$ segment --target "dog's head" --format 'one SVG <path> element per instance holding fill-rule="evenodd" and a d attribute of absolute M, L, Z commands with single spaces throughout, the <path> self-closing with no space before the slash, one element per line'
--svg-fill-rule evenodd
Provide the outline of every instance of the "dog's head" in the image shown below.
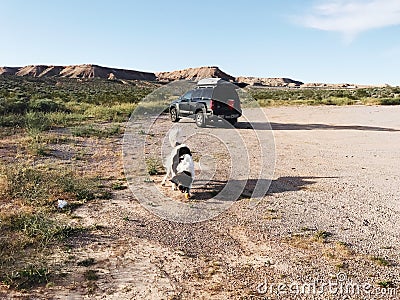
<path fill-rule="evenodd" d="M 186 187 L 182 185 L 178 185 L 178 189 L 182 192 L 180 193 L 189 193 L 190 192 L 188 187 Z"/>
<path fill-rule="evenodd" d="M 175 175 L 171 180 L 174 184 L 176 184 L 181 192 L 189 192 L 191 185 L 193 181 L 193 178 L 191 173 L 187 171 L 183 171 Z"/>

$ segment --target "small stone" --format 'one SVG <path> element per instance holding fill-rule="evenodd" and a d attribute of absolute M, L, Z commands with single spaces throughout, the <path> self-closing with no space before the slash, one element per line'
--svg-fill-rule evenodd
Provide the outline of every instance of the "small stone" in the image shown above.
<path fill-rule="evenodd" d="M 58 200 L 58 208 L 62 209 L 68 205 L 68 202 L 64 200 Z"/>

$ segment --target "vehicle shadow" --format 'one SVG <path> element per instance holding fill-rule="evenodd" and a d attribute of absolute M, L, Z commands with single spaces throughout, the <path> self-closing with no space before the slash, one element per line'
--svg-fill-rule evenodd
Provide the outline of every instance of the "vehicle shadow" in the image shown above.
<path fill-rule="evenodd" d="M 238 122 L 233 126 L 223 119 L 220 119 L 216 121 L 212 121 L 207 123 L 207 127 L 212 128 L 244 129 L 263 130 L 348 130 L 371 131 L 398 132 L 400 132 L 400 129 L 391 128 L 385 127 L 374 126 L 360 125 L 337 125 L 317 123 L 304 124 L 294 123 L 261 122 L 244 122 L 242 121 Z M 183 117 L 179 123 L 191 123 L 195 124 L 194 120 L 187 117 Z"/>
<path fill-rule="evenodd" d="M 255 197 L 257 198 L 279 193 L 302 190 L 307 188 L 307 186 L 317 183 L 319 179 L 336 178 L 338 177 L 326 177 L 304 176 L 306 177 L 298 176 L 285 176 L 273 180 L 265 179 L 250 179 L 242 181 L 240 180 L 233 180 L 233 184 L 237 184 L 239 186 L 244 186 L 244 188 L 238 199 L 226 199 L 226 201 L 236 201 L 242 199 L 247 199 Z M 226 181 L 215 180 L 211 180 L 206 182 L 197 181 L 193 188 L 194 196 L 194 200 L 208 200 L 218 195 L 223 189 L 227 183 Z M 261 195 L 253 195 L 253 191 L 258 183 L 261 187 L 268 188 L 266 192 Z"/>
<path fill-rule="evenodd" d="M 235 126 L 235 128 L 240 129 L 268 130 L 351 130 L 374 131 L 399 132 L 400 130 L 398 129 L 382 127 L 373 126 L 357 125 L 334 125 L 314 123 L 312 124 L 285 123 L 265 122 L 238 122 Z"/>

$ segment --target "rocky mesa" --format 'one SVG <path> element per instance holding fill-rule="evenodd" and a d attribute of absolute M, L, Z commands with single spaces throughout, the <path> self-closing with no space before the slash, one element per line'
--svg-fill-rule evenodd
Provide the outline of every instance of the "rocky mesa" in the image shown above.
<path fill-rule="evenodd" d="M 186 80 L 197 81 L 204 78 L 221 78 L 231 82 L 234 82 L 243 87 L 246 86 L 280 88 L 319 88 L 326 89 L 371 87 L 364 85 L 358 85 L 345 83 L 341 84 L 315 83 L 306 83 L 288 78 L 280 78 L 243 76 L 235 77 L 223 71 L 218 66 L 205 66 L 194 68 L 190 68 L 179 70 L 153 73 L 133 70 L 105 67 L 93 64 L 83 64 L 81 65 L 60 66 L 44 65 L 30 65 L 22 67 L 0 67 L 0 75 L 32 76 L 33 77 L 58 77 L 84 79 L 99 78 L 114 80 L 132 80 L 155 81 L 166 83 L 178 80 Z"/>
<path fill-rule="evenodd" d="M 54 77 L 77 78 L 85 79 L 96 78 L 130 80 L 139 80 L 154 81 L 157 79 L 154 73 L 106 67 L 92 64 L 85 64 L 81 65 L 61 66 L 32 65 L 21 67 L 4 67 L 0 68 L 0 75 L 32 76 L 35 77 Z"/>
<path fill-rule="evenodd" d="M 271 78 L 249 77 L 237 77 L 236 80 L 237 83 L 242 84 L 254 86 L 259 86 L 280 87 L 298 87 L 304 84 L 303 82 L 294 80 L 289 78 Z"/>
<path fill-rule="evenodd" d="M 206 66 L 172 71 L 152 73 L 125 69 L 112 68 L 91 64 L 84 64 L 82 65 L 59 66 L 45 65 L 30 65 L 22 67 L 0 67 L 0 75 L 32 76 L 33 77 L 58 77 L 84 79 L 96 78 L 100 78 L 112 80 L 136 80 L 168 82 L 179 80 L 188 80 L 197 81 L 204 78 L 221 78 L 231 82 L 235 82 L 244 86 L 249 85 L 256 86 L 279 87 L 298 87 L 304 83 L 287 78 L 269 78 L 247 77 L 235 77 L 223 71 L 218 66 Z"/>
<path fill-rule="evenodd" d="M 232 76 L 224 72 L 215 66 L 203 66 L 205 67 L 191 68 L 186 69 L 167 72 L 161 72 L 155 73 L 159 81 L 167 81 L 167 82 L 179 80 L 190 80 L 197 81 L 204 78 L 221 78 L 228 81 L 235 81 L 235 77 Z"/>

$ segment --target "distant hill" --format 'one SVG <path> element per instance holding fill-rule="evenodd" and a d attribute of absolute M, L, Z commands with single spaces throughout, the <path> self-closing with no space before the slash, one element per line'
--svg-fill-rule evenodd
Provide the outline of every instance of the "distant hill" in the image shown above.
<path fill-rule="evenodd" d="M 91 64 L 85 64 L 83 65 L 59 66 L 35 65 L 31 65 L 23 67 L 4 67 L 0 68 L 0 75 L 4 74 L 8 75 L 42 77 L 54 77 L 77 78 L 87 79 L 90 78 L 116 79 L 127 80 L 139 80 L 154 81 L 157 79 L 154 73 L 144 72 L 132 70 L 104 67 Z"/>
<path fill-rule="evenodd" d="M 161 72 L 155 73 L 159 81 L 165 81 L 186 80 L 190 80 L 197 81 L 204 78 L 220 78 L 224 79 L 228 81 L 235 81 L 235 77 L 232 76 L 222 71 L 216 66 L 204 66 L 206 67 L 191 68 L 180 70 L 168 72 Z"/>
<path fill-rule="evenodd" d="M 263 87 L 285 87 L 308 88 L 315 88 L 330 89 L 371 87 L 372 86 L 350 84 L 346 83 L 340 84 L 314 83 L 306 83 L 288 78 L 248 77 L 243 76 L 237 77 L 228 74 L 220 69 L 216 66 L 206 66 L 172 71 L 152 73 L 133 70 L 105 67 L 93 64 L 83 64 L 81 65 L 60 66 L 38 65 L 32 65 L 21 67 L 0 67 L 0 75 L 32 76 L 33 77 L 58 77 L 84 79 L 97 78 L 112 80 L 130 80 L 157 81 L 166 83 L 178 80 L 186 80 L 197 81 L 204 78 L 221 78 L 236 83 L 242 87 L 246 86 Z"/>
<path fill-rule="evenodd" d="M 0 67 L 0 75 L 15 75 L 18 71 L 21 68 L 17 67 Z"/>
<path fill-rule="evenodd" d="M 152 81 L 169 82 L 179 80 L 186 80 L 197 81 L 204 78 L 221 78 L 231 82 L 235 82 L 246 85 L 280 87 L 289 86 L 300 86 L 302 82 L 293 80 L 288 78 L 268 78 L 246 77 L 235 77 L 223 71 L 216 66 L 207 66 L 171 71 L 154 73 L 123 69 L 104 67 L 97 65 L 87 64 L 82 65 L 60 66 L 36 65 L 30 65 L 22 67 L 0 67 L 0 75 L 32 76 L 33 77 L 54 77 L 77 78 L 83 79 L 98 78 L 113 80 L 137 80 Z"/>
<path fill-rule="evenodd" d="M 243 83 L 247 85 L 258 86 L 282 87 L 298 87 L 304 84 L 302 83 L 304 82 L 294 80 L 289 78 L 269 78 L 249 77 L 237 77 L 235 82 L 242 83 Z"/>

